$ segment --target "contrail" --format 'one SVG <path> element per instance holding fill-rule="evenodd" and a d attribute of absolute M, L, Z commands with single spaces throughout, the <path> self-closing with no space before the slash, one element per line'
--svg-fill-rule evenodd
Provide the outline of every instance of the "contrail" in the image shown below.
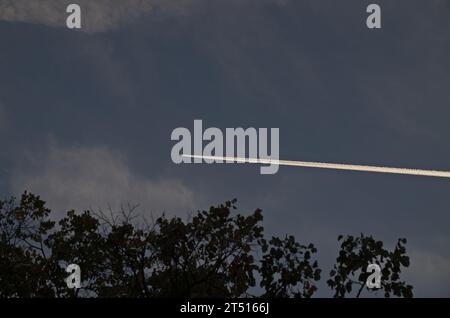
<path fill-rule="evenodd" d="M 183 157 L 213 160 L 219 160 L 229 162 L 245 163 L 275 165 L 302 167 L 340 170 L 372 172 L 377 173 L 400 174 L 404 175 L 425 176 L 435 177 L 450 178 L 450 172 L 446 171 L 427 170 L 402 168 L 385 167 L 362 165 L 340 164 L 331 163 L 311 162 L 297 161 L 279 160 L 233 157 L 212 156 L 190 155 L 182 155 Z"/>

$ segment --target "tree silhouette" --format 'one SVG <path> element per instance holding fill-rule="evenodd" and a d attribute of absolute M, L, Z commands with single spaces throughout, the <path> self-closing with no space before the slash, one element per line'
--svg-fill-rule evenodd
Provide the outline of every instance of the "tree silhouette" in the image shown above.
<path fill-rule="evenodd" d="M 341 241 L 341 248 L 337 261 L 330 273 L 330 278 L 327 282 L 330 287 L 335 291 L 335 297 L 344 297 L 352 292 L 354 286 L 356 285 L 357 289 L 356 297 L 360 297 L 361 293 L 365 289 L 370 292 L 375 291 L 366 287 L 366 282 L 369 275 L 366 271 L 368 264 L 378 264 L 382 269 L 381 274 L 381 288 L 384 292 L 385 297 L 389 297 L 393 295 L 400 297 L 412 297 L 412 286 L 400 280 L 401 267 L 409 267 L 409 258 L 406 254 L 406 239 L 399 239 L 393 252 L 384 249 L 382 241 L 377 241 L 370 236 L 365 236 L 361 233 L 360 237 L 346 236 L 348 237 L 339 236 L 337 241 Z"/>
<path fill-rule="evenodd" d="M 261 209 L 247 216 L 234 213 L 236 200 L 197 213 L 186 220 L 176 217 L 168 218 L 164 215 L 150 222 L 146 220 L 137 221 L 133 206 L 122 209 L 120 214 L 86 211 L 80 214 L 70 211 L 57 223 L 51 219 L 51 212 L 39 196 L 25 192 L 19 201 L 13 198 L 0 202 L 0 297 L 133 297 L 140 298 L 163 297 L 312 297 L 317 290 L 316 283 L 320 280 L 321 270 L 315 257 L 316 249 L 313 244 L 300 244 L 293 236 L 265 238 L 262 225 L 263 217 Z M 377 261 L 385 266 L 383 270 L 383 288 L 387 295 L 392 292 L 396 296 L 412 296 L 411 288 L 399 280 L 400 266 L 409 266 L 402 239 L 393 253 L 383 250 L 381 243 L 362 236 L 358 238 L 347 237 L 342 244 L 340 255 L 328 283 L 333 288 L 336 297 L 344 297 L 349 291 L 350 276 L 370 261 Z M 82 271 L 82 289 L 68 289 L 65 280 L 68 275 L 65 270 L 69 264 L 78 264 Z M 363 282 L 365 275 L 360 276 L 358 282 Z"/>

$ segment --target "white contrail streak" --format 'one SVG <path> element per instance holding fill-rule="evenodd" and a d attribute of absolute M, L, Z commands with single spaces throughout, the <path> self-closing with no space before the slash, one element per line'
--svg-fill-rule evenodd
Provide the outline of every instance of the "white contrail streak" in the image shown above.
<path fill-rule="evenodd" d="M 279 160 L 233 157 L 210 156 L 192 155 L 182 155 L 183 157 L 213 160 L 219 160 L 229 162 L 246 163 L 274 165 L 289 166 L 315 168 L 340 170 L 372 172 L 377 173 L 400 174 L 404 175 L 425 176 L 435 177 L 450 178 L 450 172 L 446 171 L 427 170 L 402 168 L 384 167 L 361 165 L 339 164 L 329 163 L 313 162 L 295 161 Z"/>

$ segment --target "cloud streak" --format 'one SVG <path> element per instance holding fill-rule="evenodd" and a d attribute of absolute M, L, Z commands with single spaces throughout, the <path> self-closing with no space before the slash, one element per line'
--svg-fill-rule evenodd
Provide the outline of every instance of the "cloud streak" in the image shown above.
<path fill-rule="evenodd" d="M 206 7 L 215 1 L 207 0 L 98 0 L 41 0 L 37 1 L 25 0 L 0 0 L 0 21 L 21 22 L 45 25 L 53 27 L 65 27 L 67 15 L 66 9 L 69 4 L 76 3 L 82 8 L 83 19 L 81 32 L 94 33 L 103 32 L 116 29 L 122 25 L 137 19 L 151 12 L 156 12 L 171 16 L 180 16 L 191 14 L 196 7 Z M 281 6 L 287 5 L 293 0 L 229 0 L 225 2 L 232 6 L 236 6 L 272 3 Z"/>
<path fill-rule="evenodd" d="M 125 1 L 121 0 L 55 0 L 41 0 L 37 1 L 23 0 L 0 0 L 0 20 L 14 22 L 22 22 L 47 25 L 53 27 L 65 27 L 65 23 L 67 16 L 66 9 L 69 4 L 76 3 L 82 7 L 83 26 L 82 31 L 90 33 L 102 32 L 117 28 L 122 24 L 146 14 L 153 10 L 173 14 L 184 14 L 188 8 L 199 0 L 129 0 Z"/>

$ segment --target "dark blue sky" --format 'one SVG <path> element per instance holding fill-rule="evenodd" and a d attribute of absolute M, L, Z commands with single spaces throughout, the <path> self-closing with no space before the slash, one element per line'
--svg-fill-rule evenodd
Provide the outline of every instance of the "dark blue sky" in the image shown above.
<path fill-rule="evenodd" d="M 42 195 L 58 214 L 72 208 L 102 207 L 127 202 L 140 203 L 143 213 L 166 211 L 183 215 L 186 211 L 206 208 L 232 198 L 238 198 L 241 213 L 261 207 L 265 213 L 266 231 L 279 235 L 292 232 L 300 241 L 317 243 L 322 264 L 327 272 L 337 253 L 338 234 L 372 234 L 392 246 L 398 237 L 406 237 L 412 264 L 405 277 L 414 285 L 416 296 L 450 296 L 450 181 L 445 179 L 282 167 L 276 176 L 260 175 L 258 167 L 244 165 L 174 165 L 170 157 L 172 129 L 180 126 L 192 128 L 194 119 L 202 119 L 207 127 L 280 127 L 280 158 L 291 160 L 317 161 L 445 170 L 450 170 L 449 124 L 450 110 L 450 2 L 445 0 L 347 1 L 323 0 L 220 0 L 152 1 L 78 0 L 86 15 L 84 31 L 65 29 L 65 0 L 42 0 L 38 6 L 29 1 L 0 1 L 0 140 L 4 149 L 0 154 L 0 189 L 4 196 L 30 190 Z M 365 25 L 366 7 L 371 1 L 382 5 L 382 30 L 368 30 Z M 328 296 L 326 288 L 320 295 Z"/>

